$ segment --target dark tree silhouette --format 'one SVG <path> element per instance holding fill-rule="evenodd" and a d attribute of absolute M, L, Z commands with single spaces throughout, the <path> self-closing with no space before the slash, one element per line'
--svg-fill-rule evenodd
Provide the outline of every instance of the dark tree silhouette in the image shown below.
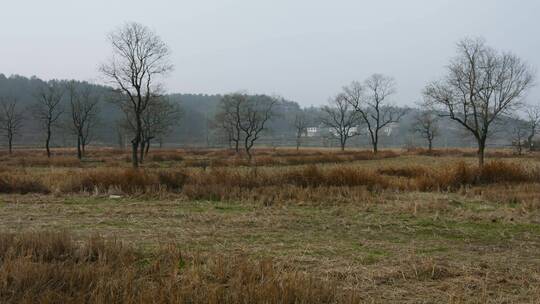
<path fill-rule="evenodd" d="M 45 145 L 47 157 L 51 158 L 50 145 L 53 129 L 58 125 L 59 119 L 64 111 L 64 108 L 61 102 L 64 91 L 63 87 L 58 82 L 50 82 L 43 85 L 36 94 L 37 102 L 33 108 L 34 117 L 39 121 L 45 133 Z"/>
<path fill-rule="evenodd" d="M 143 116 L 152 102 L 156 101 L 160 91 L 159 85 L 156 84 L 156 78 L 163 75 L 172 70 L 172 66 L 168 60 L 170 52 L 167 46 L 159 36 L 143 25 L 136 23 L 129 23 L 110 34 L 109 38 L 113 51 L 112 59 L 100 68 L 103 74 L 110 79 L 122 96 L 115 99 L 120 105 L 121 109 L 133 117 L 135 130 L 132 142 L 132 164 L 135 169 L 139 166 L 138 150 L 143 140 Z"/>
<path fill-rule="evenodd" d="M 13 139 L 20 131 L 23 125 L 24 116 L 22 111 L 17 108 L 18 104 L 18 100 L 13 97 L 2 97 L 0 100 L 0 130 L 4 135 L 6 137 L 8 145 L 8 153 L 12 154 Z"/>
<path fill-rule="evenodd" d="M 82 88 L 73 81 L 70 81 L 67 85 L 66 91 L 69 102 L 69 108 L 71 121 L 71 125 L 70 127 L 73 133 L 77 138 L 77 156 L 79 160 L 84 156 L 86 147 L 92 139 L 93 132 L 96 127 L 98 120 L 98 116 L 99 110 L 98 105 L 101 98 L 96 94 L 95 94 L 89 86 Z"/>
<path fill-rule="evenodd" d="M 426 88 L 424 92 L 427 101 L 432 105 L 440 108 L 443 115 L 458 123 L 476 139 L 478 147 L 478 162 L 480 167 L 484 166 L 484 157 L 487 139 L 492 130 L 491 125 L 503 115 L 511 115 L 521 103 L 521 99 L 525 93 L 533 84 L 534 75 L 530 67 L 515 55 L 507 53 L 501 53 L 487 46 L 482 39 L 464 39 L 457 44 L 458 55 L 449 63 L 447 74 L 442 80 L 430 83 Z"/>
<path fill-rule="evenodd" d="M 344 94 L 340 94 L 329 100 L 329 105 L 324 106 L 322 109 L 323 115 L 320 119 L 323 125 L 331 129 L 333 135 L 339 137 L 341 150 L 344 151 L 346 146 L 347 140 L 352 137 L 359 135 L 358 124 L 359 126 L 360 121 L 358 112 L 354 110 L 351 104 L 347 100 Z"/>
<path fill-rule="evenodd" d="M 365 80 L 363 84 L 355 81 L 348 86 L 344 87 L 342 96 L 355 110 L 366 125 L 374 154 L 378 153 L 379 135 L 381 130 L 393 123 L 398 122 L 406 113 L 408 109 L 399 108 L 392 105 L 388 99 L 389 96 L 395 93 L 395 81 L 390 77 L 385 76 L 381 74 L 374 74 Z"/>

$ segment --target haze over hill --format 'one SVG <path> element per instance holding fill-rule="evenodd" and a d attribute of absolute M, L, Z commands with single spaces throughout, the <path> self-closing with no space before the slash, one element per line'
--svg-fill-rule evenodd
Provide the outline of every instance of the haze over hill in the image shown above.
<path fill-rule="evenodd" d="M 163 139 L 164 147 L 225 147 L 227 143 L 218 129 L 214 127 L 216 114 L 219 110 L 219 103 L 224 95 L 192 94 L 168 94 L 167 98 L 173 103 L 179 105 L 182 113 L 171 131 L 167 133 Z M 23 128 L 15 140 L 16 146 L 41 146 L 43 141 L 42 128 L 33 117 L 32 110 L 38 100 L 36 94 L 46 82 L 35 76 L 30 78 L 18 75 L 6 76 L 0 72 L 0 96 L 15 98 L 18 102 L 17 108 L 25 113 Z M 294 125 L 295 115 L 303 108 L 308 122 L 308 127 L 320 127 L 323 114 L 320 107 L 302 107 L 298 103 L 284 99 L 275 110 L 276 114 L 269 123 L 268 128 L 262 135 L 261 144 L 267 146 L 295 146 L 295 129 Z M 117 105 L 111 103 L 111 87 L 82 82 L 77 82 L 83 87 L 89 87 L 93 93 L 100 98 L 98 116 L 98 123 L 91 144 L 98 145 L 119 146 L 119 132 L 123 133 L 118 124 L 125 118 Z M 402 147 L 409 144 L 423 145 L 424 141 L 419 134 L 415 134 L 410 128 L 420 110 L 413 107 L 392 130 L 390 134 L 381 137 L 382 147 Z M 466 134 L 455 124 L 446 119 L 439 122 L 444 134 L 434 140 L 435 147 L 470 147 L 473 143 L 472 138 Z M 55 133 L 52 140 L 53 146 L 74 146 L 76 139 L 69 127 L 71 123 L 69 111 L 65 111 L 60 118 L 60 122 L 55 128 Z M 511 141 L 510 127 L 513 122 L 502 124 L 504 132 L 497 132 L 492 145 L 500 147 L 509 145 Z M 304 145 L 334 147 L 338 146 L 338 138 L 315 136 L 317 137 L 305 139 Z M 354 137 L 349 144 L 354 147 L 369 147 L 368 135 L 364 130 L 361 136 Z M 68 108 L 68 94 L 64 92 L 62 102 L 64 109 Z M 71 80 L 57 80 L 64 86 Z M 129 138 L 123 138 L 125 146 Z M 2 141 L 0 147 L 6 144 Z"/>
<path fill-rule="evenodd" d="M 103 81 L 96 66 L 110 55 L 105 35 L 128 20 L 140 22 L 155 30 L 171 48 L 175 69 L 165 81 L 169 93 L 221 94 L 244 89 L 251 93 L 279 94 L 304 106 L 320 105 L 351 81 L 364 79 L 372 73 L 379 72 L 395 77 L 399 91 L 393 98 L 400 105 L 411 105 L 420 99 L 420 93 L 427 82 L 441 75 L 444 67 L 455 52 L 455 42 L 466 36 L 483 36 L 494 48 L 511 51 L 536 67 L 540 67 L 540 42 L 536 32 L 540 25 L 537 13 L 540 9 L 540 2 L 533 0 L 515 2 L 502 0 L 372 1 L 307 1 L 250 1 L 246 0 L 210 1 L 111 1 L 99 0 L 88 2 L 58 0 L 54 1 L 10 1 L 3 4 L 0 21 L 3 42 L 0 51 L 0 72 L 5 74 L 36 75 L 47 80 L 53 78 Z M 535 101 L 540 99 L 539 89 L 533 89 L 527 99 Z"/>

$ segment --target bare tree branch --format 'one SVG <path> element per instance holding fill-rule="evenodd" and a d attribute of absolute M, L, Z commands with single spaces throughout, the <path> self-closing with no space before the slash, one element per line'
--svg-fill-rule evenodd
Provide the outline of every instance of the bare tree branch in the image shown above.
<path fill-rule="evenodd" d="M 321 108 L 324 114 L 320 119 L 323 125 L 330 128 L 333 134 L 339 137 L 341 150 L 343 151 L 349 138 L 359 135 L 358 125 L 360 124 L 360 112 L 355 111 L 352 105 L 347 100 L 345 94 L 340 94 L 329 100 L 329 104 Z"/>
<path fill-rule="evenodd" d="M 51 157 L 50 146 L 50 140 L 51 142 L 53 128 L 57 126 L 60 116 L 64 113 L 64 109 L 61 103 L 64 90 L 58 82 L 49 82 L 48 84 L 44 84 L 36 93 L 37 102 L 33 108 L 33 115 L 41 124 L 46 134 L 45 145 L 47 157 Z"/>
<path fill-rule="evenodd" d="M 534 75 L 531 68 L 516 56 L 508 53 L 500 53 L 487 46 L 482 39 L 464 39 L 457 44 L 458 55 L 451 60 L 446 77 L 439 81 L 430 83 L 424 91 L 425 98 L 432 106 L 440 108 L 446 116 L 460 124 L 476 138 L 478 145 L 479 166 L 484 166 L 484 153 L 487 139 L 491 131 L 493 122 L 504 115 L 511 115 L 521 104 L 521 99 L 529 88 L 533 85 Z"/>
<path fill-rule="evenodd" d="M 406 113 L 408 109 L 404 109 L 393 106 L 387 98 L 396 92 L 394 79 L 380 74 L 373 74 L 362 84 L 356 81 L 352 82 L 350 85 L 343 88 L 343 98 L 351 105 L 361 118 L 366 125 L 374 153 L 378 153 L 379 135 L 380 130 L 393 123 L 397 123 Z"/>
<path fill-rule="evenodd" d="M 132 117 L 135 131 L 132 141 L 132 161 L 133 167 L 138 167 L 139 161 L 137 152 L 143 140 L 143 124 L 142 117 L 147 109 L 151 104 L 159 96 L 160 86 L 154 83 L 156 77 L 163 75 L 172 70 L 173 66 L 168 61 L 170 51 L 162 39 L 148 28 L 138 23 L 128 23 L 108 36 L 113 50 L 113 55 L 109 63 L 101 65 L 100 71 L 111 80 L 122 97 L 116 99 L 123 111 L 128 111 L 125 117 Z"/>
<path fill-rule="evenodd" d="M 24 116 L 22 111 L 17 110 L 18 101 L 16 98 L 10 97 L 2 97 L 0 100 L 0 132 L 2 132 L 6 138 L 8 143 L 8 150 L 9 154 L 12 154 L 13 139 L 20 131 L 23 125 Z"/>

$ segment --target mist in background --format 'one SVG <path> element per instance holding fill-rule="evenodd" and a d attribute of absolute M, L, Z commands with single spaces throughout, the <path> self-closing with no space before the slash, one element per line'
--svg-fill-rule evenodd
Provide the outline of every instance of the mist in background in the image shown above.
<path fill-rule="evenodd" d="M 455 42 L 467 36 L 483 36 L 490 46 L 515 53 L 536 68 L 540 67 L 540 40 L 538 36 L 540 1 L 467 0 L 355 1 L 281 0 L 265 1 L 231 0 L 197 1 L 104 1 L 71 1 L 67 0 L 3 2 L 0 12 L 0 73 L 53 78 L 87 80 L 103 83 L 97 67 L 111 55 L 106 35 L 127 21 L 139 22 L 155 30 L 170 47 L 175 69 L 164 82 L 169 93 L 226 93 L 243 89 L 253 93 L 279 94 L 304 106 L 321 104 L 353 80 L 362 80 L 376 72 L 394 76 L 398 85 L 398 92 L 393 98 L 398 105 L 412 105 L 421 98 L 421 91 L 427 82 L 441 77 L 448 60 L 455 54 Z M 528 102 L 540 101 L 540 91 L 537 87 L 528 94 Z"/>

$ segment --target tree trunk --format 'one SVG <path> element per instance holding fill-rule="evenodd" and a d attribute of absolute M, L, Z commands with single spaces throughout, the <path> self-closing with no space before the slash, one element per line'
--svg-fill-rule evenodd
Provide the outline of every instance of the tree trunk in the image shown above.
<path fill-rule="evenodd" d="M 79 136 L 81 135 L 77 136 L 77 156 L 80 161 L 82 158 L 81 141 L 81 136 Z"/>
<path fill-rule="evenodd" d="M 150 140 L 147 140 L 145 150 L 145 157 L 147 156 L 149 151 L 150 145 Z"/>
<path fill-rule="evenodd" d="M 485 140 L 479 140 L 478 146 L 479 144 L 478 151 L 478 162 L 479 168 L 483 168 L 484 164 L 485 152 Z"/>
<path fill-rule="evenodd" d="M 432 151 L 432 140 L 428 140 L 428 152 L 431 153 Z"/>
<path fill-rule="evenodd" d="M 250 151 L 251 147 L 249 145 L 249 140 L 247 136 L 244 141 L 244 146 L 246 153 L 248 157 L 248 160 L 251 161 L 251 153 Z"/>
<path fill-rule="evenodd" d="M 137 139 L 135 137 L 132 141 L 132 164 L 133 168 L 137 168 L 139 167 L 138 156 L 138 150 L 139 144 Z"/>
<path fill-rule="evenodd" d="M 301 138 L 297 137 L 296 144 L 296 150 L 299 151 L 300 143 L 300 139 Z"/>
<path fill-rule="evenodd" d="M 378 130 L 371 130 L 370 128 L 370 137 L 372 145 L 372 148 L 373 154 L 377 154 L 378 150 Z"/>
<path fill-rule="evenodd" d="M 49 144 L 50 146 L 51 132 L 50 126 L 51 125 L 47 126 L 47 133 L 45 145 L 47 156 L 49 159 L 51 156 L 51 154 Z"/>
<path fill-rule="evenodd" d="M 139 160 L 138 155 L 138 153 L 139 145 L 143 143 L 141 142 L 142 138 L 142 123 L 140 115 L 142 115 L 140 113 L 136 112 L 136 132 L 135 137 L 132 141 L 132 164 L 133 168 L 138 168 L 139 166 L 139 162 L 143 159 Z"/>
<path fill-rule="evenodd" d="M 8 152 L 11 156 L 12 152 L 12 141 L 13 137 L 11 134 L 8 138 Z"/>
<path fill-rule="evenodd" d="M 345 149 L 346 143 L 346 139 L 341 139 L 340 141 L 340 145 L 341 151 L 344 151 Z"/>
<path fill-rule="evenodd" d="M 145 139 L 142 139 L 140 143 L 139 158 L 139 162 L 142 163 L 143 163 L 144 159 L 144 153 L 146 145 L 146 143 Z"/>

